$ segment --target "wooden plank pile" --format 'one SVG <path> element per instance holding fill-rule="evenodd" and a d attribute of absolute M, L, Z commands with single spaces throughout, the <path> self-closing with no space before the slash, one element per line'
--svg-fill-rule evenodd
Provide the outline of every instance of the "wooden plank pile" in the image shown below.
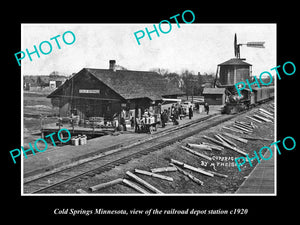
<path fill-rule="evenodd" d="M 224 137 L 220 134 L 216 134 L 215 137 L 218 139 L 216 139 L 203 135 L 203 139 L 204 138 L 213 142 L 216 144 L 228 149 L 232 150 L 245 156 L 246 156 L 246 154 L 243 150 L 239 148 L 235 145 L 230 144 L 228 139 Z M 231 143 L 233 143 L 232 141 Z"/>
<path fill-rule="evenodd" d="M 254 129 L 258 127 L 258 125 L 265 123 L 274 123 L 274 115 L 275 107 L 274 103 L 273 103 L 266 105 L 265 108 L 258 108 L 258 110 L 256 110 L 252 116 L 245 116 L 246 118 L 251 119 L 251 122 L 239 121 L 235 121 L 235 122 L 232 126 L 228 127 L 224 126 L 222 128 L 227 131 L 230 132 L 234 131 L 233 132 L 241 134 L 246 134 L 241 137 L 238 136 L 238 138 L 234 136 L 230 133 L 225 132 L 221 134 L 223 134 L 236 140 L 240 141 L 244 143 L 248 143 L 246 139 L 251 140 L 261 140 L 272 141 L 273 139 L 264 138 L 251 136 L 246 136 L 248 135 L 252 135 Z M 253 123 L 256 122 L 257 124 Z"/>
<path fill-rule="evenodd" d="M 160 190 L 133 173 L 129 171 L 126 172 L 127 177 L 123 178 L 118 178 L 114 180 L 104 183 L 99 184 L 95 186 L 90 187 L 88 191 L 93 192 L 116 185 L 117 184 L 124 184 L 140 193 L 145 194 L 149 194 L 153 193 L 160 194 L 164 194 Z M 133 171 L 138 174 L 141 174 L 169 181 L 173 182 L 173 178 L 171 177 L 143 170 L 137 169 Z M 157 168 L 154 170 L 158 172 L 169 171 L 176 171 L 178 170 L 174 167 L 170 167 L 166 168 Z"/>
<path fill-rule="evenodd" d="M 248 118 L 258 123 L 262 123 L 267 122 L 274 123 L 274 107 L 269 105 L 268 110 L 263 108 L 259 108 L 252 116 L 245 116 Z"/>
<path fill-rule="evenodd" d="M 238 133 L 245 134 L 251 134 L 256 126 L 253 122 L 238 121 L 234 121 L 236 122 L 230 127 L 225 127 L 225 126 L 222 128 L 228 131 L 234 131 Z"/>
<path fill-rule="evenodd" d="M 247 121 L 237 121 L 229 127 L 227 126 L 221 127 L 225 130 L 229 132 L 233 132 L 242 134 L 246 134 L 250 135 L 252 134 L 254 129 L 259 125 L 265 123 L 274 123 L 274 103 L 267 105 L 267 109 L 263 108 L 258 108 L 260 109 L 256 110 L 252 116 L 245 116 L 246 118 L 251 119 L 251 122 Z M 254 124 L 255 121 L 258 125 Z"/>

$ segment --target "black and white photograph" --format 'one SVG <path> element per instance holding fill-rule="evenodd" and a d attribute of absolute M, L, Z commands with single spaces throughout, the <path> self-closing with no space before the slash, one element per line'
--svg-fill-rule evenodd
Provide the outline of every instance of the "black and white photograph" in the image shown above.
<path fill-rule="evenodd" d="M 297 83 L 297 14 L 295 4 L 287 2 L 276 3 L 248 2 L 195 2 L 194 6 L 183 4 L 188 2 L 140 2 L 133 4 L 126 2 L 68 2 L 37 4 L 29 2 L 21 6 L 6 7 L 7 13 L 3 14 L 2 44 L 3 68 L 7 70 L 2 75 L 2 156 L 3 220 L 12 222 L 18 218 L 27 223 L 43 222 L 68 223 L 90 223 L 141 222 L 170 223 L 178 221 L 215 224 L 215 218 L 222 223 L 246 222 L 269 223 L 274 219 L 296 217 L 298 208 L 293 203 L 297 196 L 298 155 L 296 142 L 298 132 Z"/>
<path fill-rule="evenodd" d="M 21 50 L 15 56 L 17 66 L 21 64 L 22 83 L 22 119 L 21 148 L 11 151 L 11 163 L 16 163 L 16 159 L 21 159 L 21 193 L 25 196 L 95 196 L 108 195 L 207 196 L 277 196 L 276 166 L 276 139 L 277 94 L 276 85 L 284 74 L 291 75 L 295 69 L 295 63 L 288 61 L 277 67 L 277 23 L 213 23 L 207 24 L 193 23 L 193 12 L 188 10 L 176 20 L 163 20 L 159 23 L 119 24 L 84 23 L 78 24 L 41 24 L 21 23 Z M 283 140 L 287 149 L 291 149 L 296 142 L 291 136 Z"/>

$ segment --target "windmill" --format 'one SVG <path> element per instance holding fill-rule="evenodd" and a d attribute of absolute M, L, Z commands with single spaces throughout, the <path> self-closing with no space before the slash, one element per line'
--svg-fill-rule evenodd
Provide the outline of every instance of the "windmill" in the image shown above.
<path fill-rule="evenodd" d="M 238 44 L 237 41 L 237 36 L 235 33 L 234 40 L 234 53 L 236 58 L 243 60 L 246 60 L 241 58 L 240 57 L 240 46 L 245 45 L 248 47 L 259 48 L 264 48 L 264 43 L 266 42 L 248 42 L 243 44 L 241 43 Z"/>

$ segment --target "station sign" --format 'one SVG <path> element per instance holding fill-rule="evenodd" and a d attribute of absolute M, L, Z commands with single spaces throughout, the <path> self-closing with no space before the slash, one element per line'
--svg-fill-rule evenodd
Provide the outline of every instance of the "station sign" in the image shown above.
<path fill-rule="evenodd" d="M 99 94 L 100 92 L 100 90 L 98 89 L 79 89 L 79 93 L 90 94 Z"/>

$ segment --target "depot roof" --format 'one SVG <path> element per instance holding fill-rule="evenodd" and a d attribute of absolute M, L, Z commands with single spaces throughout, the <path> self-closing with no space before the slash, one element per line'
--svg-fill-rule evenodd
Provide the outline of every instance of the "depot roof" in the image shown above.
<path fill-rule="evenodd" d="M 84 68 L 76 75 L 71 78 L 63 85 L 61 86 L 49 95 L 48 98 L 57 97 L 63 93 L 60 90 L 64 88 L 63 86 L 68 83 L 69 83 L 71 79 L 75 79 L 82 74 L 88 74 L 97 78 L 101 82 L 108 86 L 109 88 L 113 90 L 125 99 L 148 98 L 152 100 L 160 100 L 163 96 L 180 95 L 184 94 L 181 90 L 168 81 L 162 76 L 155 72 L 145 71 L 119 70 L 104 69 Z"/>

